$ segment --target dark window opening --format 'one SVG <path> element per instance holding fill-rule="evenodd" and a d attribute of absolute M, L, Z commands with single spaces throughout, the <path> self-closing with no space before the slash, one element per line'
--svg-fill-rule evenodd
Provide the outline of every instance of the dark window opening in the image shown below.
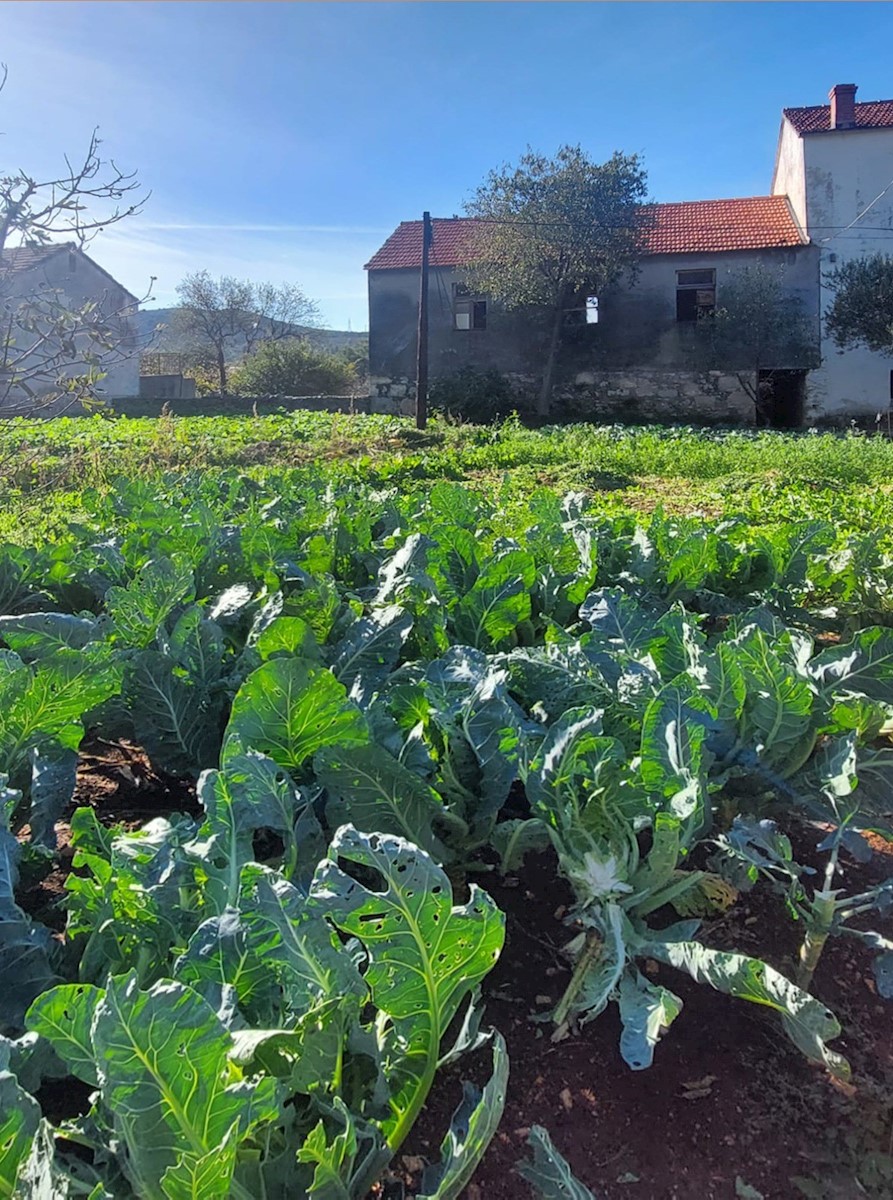
<path fill-rule="evenodd" d="M 457 283 L 454 287 L 453 322 L 455 330 L 487 330 L 487 301 L 470 295 L 468 289 L 463 285 Z"/>
<path fill-rule="evenodd" d="M 681 270 L 676 272 L 677 279 L 676 300 L 676 322 L 694 322 L 713 315 L 716 306 L 715 269 Z"/>

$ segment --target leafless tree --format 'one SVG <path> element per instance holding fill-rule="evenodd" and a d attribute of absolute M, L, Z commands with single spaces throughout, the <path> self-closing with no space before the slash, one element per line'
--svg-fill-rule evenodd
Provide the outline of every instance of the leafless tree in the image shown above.
<path fill-rule="evenodd" d="M 76 304 L 61 288 L 50 284 L 42 271 L 23 267 L 23 255 L 66 240 L 73 250 L 82 250 L 101 231 L 139 212 L 148 197 L 141 190 L 135 172 L 123 172 L 114 161 L 103 158 L 98 130 L 93 129 L 84 155 L 75 161 L 65 155 L 65 168 L 54 178 L 37 177 L 22 169 L 0 172 L 0 417 L 18 415 L 66 399 L 72 404 L 96 399 L 96 388 L 110 364 L 138 351 L 128 318 L 134 299 L 111 286 L 104 294 Z M 7 67 L 0 64 L 0 93 L 6 84 Z"/>
<path fill-rule="evenodd" d="M 176 321 L 179 329 L 190 338 L 193 350 L 212 359 L 218 373 L 221 394 L 226 394 L 228 381 L 228 364 L 233 358 L 251 354 L 261 342 L 274 341 L 296 336 L 296 331 L 319 324 L 318 308 L 297 285 L 257 283 L 228 276 L 212 278 L 206 270 L 187 275 L 176 289 L 181 302 Z"/>

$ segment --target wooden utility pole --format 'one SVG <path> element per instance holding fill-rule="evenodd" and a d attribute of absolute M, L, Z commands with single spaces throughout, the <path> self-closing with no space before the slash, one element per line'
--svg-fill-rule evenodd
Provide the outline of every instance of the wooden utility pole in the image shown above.
<path fill-rule="evenodd" d="M 416 420 L 416 428 L 425 430 L 427 421 L 428 365 L 428 301 L 429 249 L 431 242 L 431 222 L 430 213 L 426 211 L 423 213 L 422 248 L 420 279 L 418 338 L 417 349 Z"/>

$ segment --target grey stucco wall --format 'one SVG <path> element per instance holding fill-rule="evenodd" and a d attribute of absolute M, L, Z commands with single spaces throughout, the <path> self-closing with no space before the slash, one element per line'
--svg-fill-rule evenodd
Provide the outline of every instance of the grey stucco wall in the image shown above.
<path fill-rule="evenodd" d="M 643 379 L 656 379 L 654 371 L 704 373 L 703 347 L 693 326 L 676 321 L 676 271 L 709 267 L 716 271 L 718 306 L 723 304 L 723 287 L 745 268 L 761 265 L 782 271 L 784 289 L 808 320 L 817 347 L 819 250 L 814 246 L 793 249 L 730 253 L 650 256 L 642 260 L 636 281 L 599 297 L 599 323 L 565 329 L 556 388 L 580 393 L 581 379 L 619 372 L 644 371 Z M 545 328 L 521 313 L 501 311 L 490 303 L 486 330 L 457 330 L 453 328 L 452 285 L 463 280 L 460 270 L 432 268 L 429 289 L 429 367 L 431 379 L 451 374 L 462 367 L 492 368 L 521 378 L 538 374 L 543 363 Z M 398 398 L 410 392 L 415 378 L 419 273 L 416 269 L 369 272 L 370 344 L 370 377 L 373 392 Z M 748 369 L 747 356 L 731 355 L 723 362 L 708 364 L 725 370 Z M 782 361 L 763 365 L 786 369 L 813 364 Z M 712 405 L 716 391 L 708 387 L 704 400 Z"/>

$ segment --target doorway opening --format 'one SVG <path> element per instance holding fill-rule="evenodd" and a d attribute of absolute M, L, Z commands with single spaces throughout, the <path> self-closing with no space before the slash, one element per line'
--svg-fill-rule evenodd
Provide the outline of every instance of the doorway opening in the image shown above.
<path fill-rule="evenodd" d="M 806 394 L 806 370 L 761 370 L 758 374 L 757 424 L 778 429 L 795 429 L 803 426 Z"/>

